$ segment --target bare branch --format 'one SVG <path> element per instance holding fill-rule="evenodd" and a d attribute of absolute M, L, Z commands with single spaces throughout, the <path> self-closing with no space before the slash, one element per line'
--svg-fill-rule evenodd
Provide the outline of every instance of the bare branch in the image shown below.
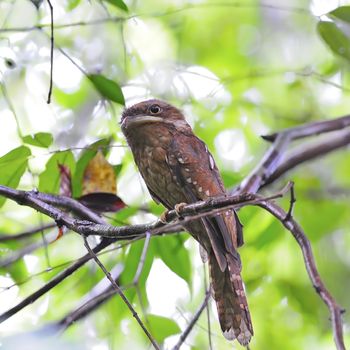
<path fill-rule="evenodd" d="M 45 231 L 51 228 L 56 227 L 57 223 L 50 223 L 48 224 L 47 224 L 32 228 L 22 232 L 14 234 L 0 234 L 0 242 L 3 242 L 15 240 L 17 241 L 19 240 L 26 239 L 43 231 Z"/>
<path fill-rule="evenodd" d="M 53 7 L 50 0 L 47 0 L 50 10 L 50 31 L 51 29 L 50 36 L 50 77 L 49 90 L 48 94 L 47 103 L 50 104 L 51 100 L 52 91 L 53 85 L 53 65 L 54 45 L 54 30 L 53 11 Z"/>
<path fill-rule="evenodd" d="M 312 283 L 316 291 L 327 306 L 330 312 L 333 330 L 334 341 L 338 350 L 345 350 L 343 335 L 342 317 L 341 317 L 343 310 L 337 303 L 325 286 L 321 278 L 317 269 L 310 242 L 303 231 L 299 224 L 280 207 L 271 201 L 266 201 L 257 205 L 268 211 L 278 219 L 291 233 L 298 243 L 302 252 L 307 272 Z"/>
<path fill-rule="evenodd" d="M 6 320 L 11 317 L 24 308 L 34 302 L 39 298 L 45 294 L 69 276 L 82 266 L 88 261 L 92 258 L 90 254 L 86 254 L 64 270 L 51 279 L 50 281 L 16 305 L 0 315 L 0 323 Z M 103 239 L 93 250 L 95 254 L 99 252 L 103 249 L 109 245 L 114 242 L 113 240 Z"/>
<path fill-rule="evenodd" d="M 303 145 L 294 150 L 290 155 L 287 155 L 285 159 L 275 170 L 263 183 L 262 186 L 265 186 L 280 178 L 280 177 L 288 171 L 305 162 L 327 154 L 333 151 L 350 144 L 350 130 L 347 129 L 339 132 L 330 139 L 325 140 L 323 139 L 319 142 L 313 144 L 309 146 Z"/>
<path fill-rule="evenodd" d="M 244 193 L 237 196 L 217 197 L 213 197 L 208 200 L 187 205 L 182 208 L 180 213 L 184 220 L 165 225 L 159 221 L 147 224 L 117 227 L 107 224 L 102 224 L 89 221 L 78 220 L 72 218 L 66 213 L 44 202 L 46 194 L 42 194 L 36 191 L 23 191 L 12 189 L 8 187 L 0 185 L 0 195 L 13 200 L 21 205 L 26 205 L 35 209 L 44 214 L 49 216 L 55 220 L 58 224 L 63 225 L 76 232 L 85 236 L 92 235 L 97 235 L 105 237 L 116 238 L 120 240 L 133 238 L 148 231 L 155 235 L 181 230 L 183 224 L 188 220 L 193 220 L 199 217 L 215 213 L 230 208 L 237 208 L 245 205 L 254 204 L 262 199 L 256 197 L 254 194 Z M 167 220 L 178 219 L 178 211 L 172 210 L 167 213 Z M 49 196 L 48 202 L 53 203 L 52 198 L 54 198 L 57 206 L 61 206 L 60 196 Z M 281 197 L 285 193 L 286 189 L 274 195 L 263 199 L 266 200 Z M 69 202 L 74 202 L 79 203 L 69 198 Z M 103 220 L 98 217 L 99 221 Z M 67 200 L 66 196 L 63 200 Z"/>
<path fill-rule="evenodd" d="M 283 134 L 287 134 L 294 140 L 311 136 L 315 136 L 320 134 L 329 132 L 337 130 L 342 130 L 345 128 L 350 126 L 350 116 L 344 116 L 339 118 L 330 120 L 316 122 L 305 124 L 292 128 L 286 129 L 280 132 L 276 133 L 270 135 L 262 136 L 262 138 L 268 141 L 275 141 L 278 135 Z"/>

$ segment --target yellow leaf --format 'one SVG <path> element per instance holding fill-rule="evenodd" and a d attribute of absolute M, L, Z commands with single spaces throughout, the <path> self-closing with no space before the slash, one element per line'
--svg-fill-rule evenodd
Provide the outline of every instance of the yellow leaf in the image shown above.
<path fill-rule="evenodd" d="M 83 180 L 83 184 L 82 195 L 99 192 L 111 193 L 116 194 L 116 177 L 112 166 L 105 158 L 102 152 L 98 151 L 95 157 L 91 159 L 86 168 L 84 173 Z"/>

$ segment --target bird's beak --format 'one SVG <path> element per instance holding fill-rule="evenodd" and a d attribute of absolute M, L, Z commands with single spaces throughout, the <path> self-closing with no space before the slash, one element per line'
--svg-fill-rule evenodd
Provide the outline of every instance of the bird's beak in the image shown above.
<path fill-rule="evenodd" d="M 128 117 L 128 116 L 124 118 L 121 124 L 121 127 L 124 128 L 128 128 L 141 125 L 142 124 L 150 123 L 161 122 L 163 121 L 163 118 L 154 116 L 146 115 L 140 115 L 138 116 L 134 116 Z"/>

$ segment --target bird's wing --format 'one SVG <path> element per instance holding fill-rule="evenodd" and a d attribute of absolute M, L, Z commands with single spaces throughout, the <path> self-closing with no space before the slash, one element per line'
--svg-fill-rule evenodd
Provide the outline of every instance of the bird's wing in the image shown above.
<path fill-rule="evenodd" d="M 181 136 L 174 138 L 167 154 L 167 163 L 178 184 L 183 190 L 184 195 L 190 204 L 199 200 L 205 200 L 213 196 L 225 195 L 225 190 L 221 178 L 214 161 L 205 144 L 199 139 L 192 135 L 181 134 Z M 226 267 L 225 251 L 233 253 L 236 251 L 237 241 L 237 230 L 234 216 L 231 210 L 225 213 L 203 218 L 202 222 L 208 235 L 216 257 L 223 272 Z"/>

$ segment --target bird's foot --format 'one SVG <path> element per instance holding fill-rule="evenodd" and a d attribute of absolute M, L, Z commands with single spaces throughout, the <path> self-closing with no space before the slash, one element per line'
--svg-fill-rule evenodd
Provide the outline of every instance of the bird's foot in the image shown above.
<path fill-rule="evenodd" d="M 174 208 L 176 215 L 179 219 L 183 219 L 181 212 L 183 209 L 187 204 L 188 203 L 178 203 L 180 204 L 176 204 Z M 173 220 L 168 220 L 168 216 L 169 210 L 166 210 L 160 215 L 159 220 L 164 225 L 168 223 Z"/>
<path fill-rule="evenodd" d="M 163 225 L 164 223 L 164 225 L 168 223 L 167 216 L 169 212 L 169 210 L 164 211 L 161 215 L 160 214 L 159 220 Z"/>
<path fill-rule="evenodd" d="M 181 212 L 186 205 L 188 204 L 186 203 L 178 203 L 180 204 L 176 204 L 174 208 L 175 211 L 177 216 L 179 217 L 177 218 L 183 218 L 181 214 Z"/>

